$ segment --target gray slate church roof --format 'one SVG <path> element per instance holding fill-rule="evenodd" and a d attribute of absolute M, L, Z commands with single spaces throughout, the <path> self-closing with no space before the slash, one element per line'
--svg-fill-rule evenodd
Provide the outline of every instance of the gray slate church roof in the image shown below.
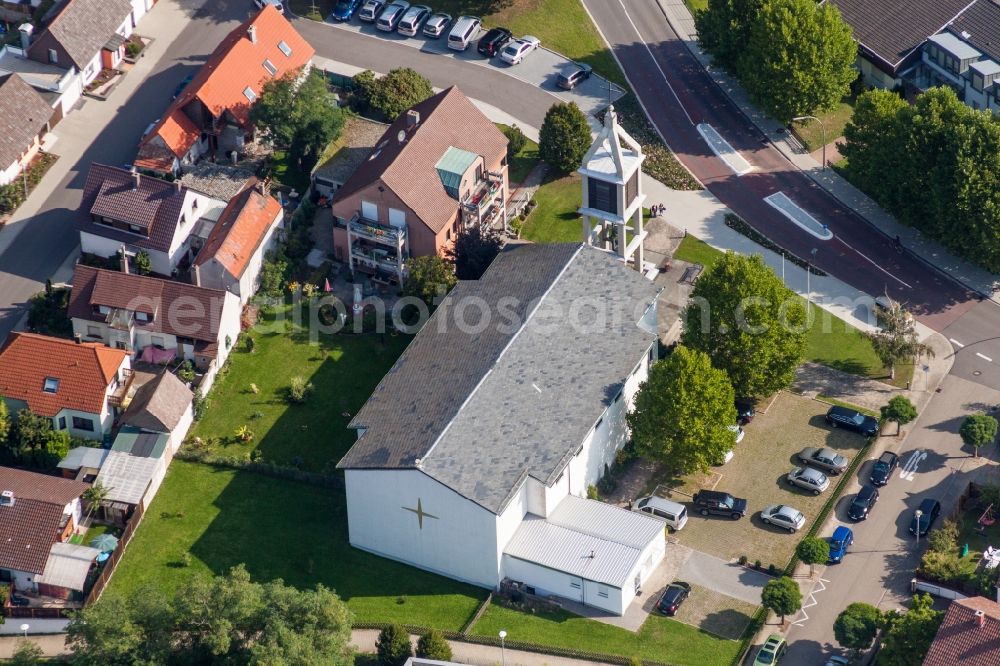
<path fill-rule="evenodd" d="M 572 457 L 646 351 L 656 341 L 656 333 L 637 324 L 655 300 L 658 288 L 602 250 L 578 244 L 539 245 L 513 244 L 498 257 L 480 281 L 462 282 L 452 291 L 376 389 L 349 427 L 366 430 L 338 466 L 347 469 L 418 469 L 494 513 L 500 513 L 528 474 L 550 485 Z M 455 324 L 454 309 L 473 297 L 481 298 L 495 318 L 483 331 L 463 331 Z M 504 321 L 517 323 L 498 327 L 496 312 L 511 313 Z M 475 323 L 478 308 L 470 307 L 467 320 Z"/>

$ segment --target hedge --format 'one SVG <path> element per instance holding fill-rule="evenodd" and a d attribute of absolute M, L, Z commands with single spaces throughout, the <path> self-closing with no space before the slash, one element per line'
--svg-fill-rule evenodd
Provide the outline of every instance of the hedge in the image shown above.
<path fill-rule="evenodd" d="M 804 269 L 808 269 L 811 274 L 823 277 L 829 275 L 795 255 L 789 252 L 754 229 L 735 213 L 725 213 L 725 224 L 729 227 L 765 248 L 785 257 L 790 262 Z"/>

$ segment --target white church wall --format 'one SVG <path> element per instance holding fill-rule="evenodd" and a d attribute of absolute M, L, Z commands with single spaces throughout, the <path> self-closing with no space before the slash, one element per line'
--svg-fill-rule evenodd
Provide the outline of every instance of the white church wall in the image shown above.
<path fill-rule="evenodd" d="M 501 562 L 503 551 L 507 544 L 521 524 L 525 515 L 529 510 L 529 483 L 534 480 L 529 477 L 521 486 L 517 493 L 510 501 L 501 514 L 495 516 L 496 536 L 496 543 L 495 562 Z M 503 576 L 502 571 L 498 576 L 498 580 Z"/>
<path fill-rule="evenodd" d="M 503 568 L 505 576 L 512 580 L 521 582 L 534 589 L 535 593 L 540 596 L 558 596 L 574 601 L 583 602 L 583 579 L 572 575 L 507 555 L 503 556 Z"/>
<path fill-rule="evenodd" d="M 419 470 L 346 470 L 345 475 L 350 543 L 357 548 L 463 581 L 491 588 L 498 584 L 500 565 L 498 555 L 497 516 L 439 483 Z M 418 507 L 423 512 L 422 527 L 417 512 Z"/>
<path fill-rule="evenodd" d="M 564 472 L 551 487 L 545 487 L 545 502 L 544 513 L 537 514 L 544 517 L 548 517 L 565 496 L 570 493 L 570 484 L 572 480 L 572 469 L 568 473 Z"/>
<path fill-rule="evenodd" d="M 536 515 L 545 516 L 546 500 L 546 493 L 547 489 L 543 483 L 532 477 L 528 477 L 523 487 L 525 493 L 526 505 L 527 511 Z"/>

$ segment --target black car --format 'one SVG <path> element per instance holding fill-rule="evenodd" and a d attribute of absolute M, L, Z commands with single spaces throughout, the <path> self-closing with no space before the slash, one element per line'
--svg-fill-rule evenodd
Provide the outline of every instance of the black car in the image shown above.
<path fill-rule="evenodd" d="M 503 47 L 512 39 L 512 32 L 506 28 L 496 27 L 489 30 L 479 41 L 477 45 L 477 49 L 479 53 L 488 57 L 492 57 L 498 54 Z"/>
<path fill-rule="evenodd" d="M 587 79 L 591 76 L 592 70 L 591 66 L 584 63 L 569 62 L 563 65 L 557 77 L 557 83 L 558 87 L 568 90 L 575 88 L 578 84 Z"/>
<path fill-rule="evenodd" d="M 737 423 L 742 426 L 746 425 L 752 421 L 755 415 L 754 403 L 746 399 L 735 399 L 735 407 L 737 411 Z"/>
<path fill-rule="evenodd" d="M 851 520 L 859 521 L 867 519 L 869 512 L 873 508 L 879 497 L 879 490 L 873 486 L 864 486 L 858 493 L 850 505 L 847 514 Z"/>
<path fill-rule="evenodd" d="M 898 466 L 898 455 L 892 452 L 886 451 L 878 459 L 874 464 L 870 478 L 871 482 L 877 486 L 883 486 L 887 484 L 893 471 Z"/>
<path fill-rule="evenodd" d="M 915 535 L 924 536 L 929 532 L 941 509 L 940 503 L 936 500 L 931 498 L 925 498 L 921 502 L 910 523 L 909 532 Z"/>
<path fill-rule="evenodd" d="M 702 516 L 715 515 L 726 515 L 735 520 L 743 517 L 747 514 L 748 500 L 741 498 L 736 498 L 725 492 L 704 490 L 694 494 L 693 501 L 699 512 Z"/>
<path fill-rule="evenodd" d="M 833 406 L 827 411 L 826 420 L 828 424 L 835 428 L 841 427 L 858 432 L 867 437 L 871 437 L 877 434 L 879 429 L 879 425 L 876 419 L 849 408 L 838 406 Z"/>
<path fill-rule="evenodd" d="M 673 616 L 685 599 L 689 596 L 691 589 L 690 585 L 681 581 L 675 581 L 666 587 L 655 606 L 656 611 L 669 616 Z"/>

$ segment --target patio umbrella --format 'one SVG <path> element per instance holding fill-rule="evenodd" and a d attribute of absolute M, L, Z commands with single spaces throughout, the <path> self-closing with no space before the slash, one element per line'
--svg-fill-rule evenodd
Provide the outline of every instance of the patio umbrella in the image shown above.
<path fill-rule="evenodd" d="M 333 290 L 331 286 L 328 278 L 326 278 L 324 284 L 324 292 L 329 293 Z"/>
<path fill-rule="evenodd" d="M 103 552 L 109 552 L 114 550 L 118 544 L 118 539 L 112 535 L 107 533 L 103 533 L 90 541 L 90 546 L 100 550 Z"/>

